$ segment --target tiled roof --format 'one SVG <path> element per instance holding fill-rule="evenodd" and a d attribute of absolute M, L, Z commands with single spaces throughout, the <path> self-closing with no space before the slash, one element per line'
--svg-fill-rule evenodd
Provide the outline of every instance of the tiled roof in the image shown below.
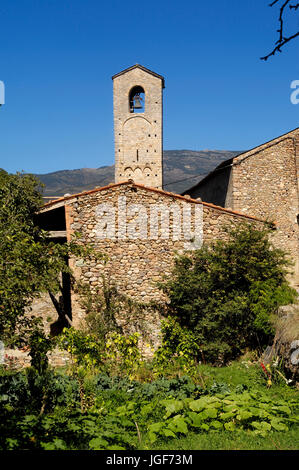
<path fill-rule="evenodd" d="M 153 192 L 161 194 L 165 196 L 182 200 L 186 202 L 198 204 L 202 204 L 204 206 L 219 210 L 223 212 L 253 220 L 262 222 L 266 222 L 266 221 L 240 212 L 218 206 L 211 203 L 202 202 L 201 200 L 193 199 L 187 196 L 184 196 L 170 192 L 164 191 L 165 190 L 150 187 L 137 183 L 135 183 L 131 180 L 121 182 L 117 183 L 112 183 L 103 187 L 97 188 L 68 196 L 65 196 L 44 204 L 41 209 L 46 209 L 59 203 L 68 201 L 72 199 L 103 191 L 109 189 L 116 189 L 121 186 L 126 185 L 131 186 Z"/>

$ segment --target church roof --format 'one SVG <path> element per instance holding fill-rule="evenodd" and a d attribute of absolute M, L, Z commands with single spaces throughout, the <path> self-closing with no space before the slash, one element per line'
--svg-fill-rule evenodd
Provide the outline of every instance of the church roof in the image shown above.
<path fill-rule="evenodd" d="M 162 80 L 162 85 L 164 89 L 165 87 L 165 82 L 164 77 L 158 74 L 143 66 L 139 64 L 136 64 L 132 66 L 128 68 L 127 68 L 120 72 L 112 76 L 112 80 L 119 76 L 124 74 L 136 68 L 138 68 Z"/>
<path fill-rule="evenodd" d="M 209 180 L 213 178 L 215 174 L 228 168 L 238 165 L 248 158 L 255 156 L 265 149 L 275 145 L 281 142 L 286 139 L 292 139 L 299 134 L 299 127 L 292 130 L 273 139 L 251 149 L 243 152 L 222 162 L 202 179 L 197 183 L 193 186 L 184 191 L 182 194 L 184 196 L 188 194 L 194 190 L 198 188 Z"/>
<path fill-rule="evenodd" d="M 185 196 L 165 191 L 161 189 L 149 187 L 138 183 L 135 183 L 133 180 L 131 180 L 116 183 L 112 183 L 106 186 L 96 188 L 71 195 L 65 196 L 51 201 L 45 204 L 41 207 L 40 212 L 49 210 L 54 209 L 63 205 L 69 200 L 105 190 L 110 189 L 114 190 L 118 188 L 119 186 L 126 185 L 149 191 L 158 193 L 165 196 L 182 200 L 189 203 L 200 204 L 204 206 L 224 212 L 233 215 L 261 222 L 265 222 L 265 220 L 230 209 L 227 209 L 220 206 L 215 205 L 211 203 L 207 203 L 197 199 L 193 199 L 189 196 Z"/>

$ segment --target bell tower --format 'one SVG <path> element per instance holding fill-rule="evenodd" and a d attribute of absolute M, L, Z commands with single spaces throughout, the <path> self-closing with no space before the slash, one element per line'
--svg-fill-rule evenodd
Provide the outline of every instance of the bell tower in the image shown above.
<path fill-rule="evenodd" d="M 163 98 L 164 78 L 141 65 L 137 64 L 113 76 L 114 126 L 115 156 L 115 183 L 131 179 L 146 186 L 162 189 L 163 128 L 162 124 Z"/>

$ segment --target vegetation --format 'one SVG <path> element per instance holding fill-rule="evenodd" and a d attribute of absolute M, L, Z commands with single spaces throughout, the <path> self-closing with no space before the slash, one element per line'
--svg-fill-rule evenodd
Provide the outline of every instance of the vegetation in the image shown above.
<path fill-rule="evenodd" d="M 92 248 L 81 246 L 77 238 L 68 244 L 62 245 L 49 242 L 46 232 L 40 229 L 35 223 L 35 216 L 42 203 L 39 181 L 31 175 L 16 174 L 12 175 L 0 169 L 0 337 L 7 344 L 26 344 L 30 332 L 33 325 L 33 319 L 26 315 L 34 298 L 39 296 L 41 292 L 57 293 L 60 288 L 60 276 L 62 272 L 70 272 L 66 259 L 71 252 L 79 255 L 90 256 Z M 100 256 L 93 250 L 93 256 Z"/>
<path fill-rule="evenodd" d="M 34 215 L 40 204 L 37 181 L 32 176 L 12 175 L 0 172 L 0 336 L 8 342 L 20 343 L 20 335 L 29 347 L 31 366 L 22 371 L 13 371 L 3 366 L 0 372 L 0 449 L 59 450 L 74 449 L 103 450 L 206 448 L 210 440 L 215 448 L 232 448 L 232 442 L 240 448 L 297 448 L 295 437 L 299 427 L 299 412 L 298 392 L 290 387 L 277 363 L 269 367 L 257 362 L 256 350 L 266 345 L 273 336 L 275 314 L 279 306 L 295 300 L 295 292 L 287 285 L 286 276 L 288 265 L 285 255 L 272 247 L 268 240 L 268 231 L 256 230 L 248 225 L 228 232 L 228 241 L 215 243 L 198 251 L 179 257 L 176 261 L 173 276 L 160 286 L 169 297 L 170 303 L 163 307 L 166 317 L 162 322 L 161 345 L 148 363 L 142 358 L 139 347 L 139 334 L 124 335 L 116 320 L 119 309 L 126 309 L 128 319 L 136 318 L 145 306 L 132 302 L 104 281 L 102 293 L 91 293 L 86 286 L 77 286 L 87 313 L 85 330 L 65 329 L 57 339 L 46 337 L 38 319 L 34 321 L 25 314 L 33 298 L 43 291 L 59 290 L 59 272 L 69 272 L 65 259 L 71 253 L 85 257 L 103 257 L 90 246 L 81 246 L 78 238 L 62 247 L 48 242 L 47 234 L 34 225 Z M 72 358 L 69 367 L 63 370 L 50 368 L 47 354 L 54 346 L 66 350 Z M 252 357 L 237 361 L 246 350 L 250 350 Z"/>
<path fill-rule="evenodd" d="M 42 393 L 38 393 L 41 384 L 35 375 L 35 382 L 31 378 L 32 367 L 24 372 L 6 373 L 0 377 L 1 416 L 0 427 L 0 449 L 29 449 L 33 450 L 86 449 L 94 450 L 99 449 L 193 449 L 208 448 L 208 441 L 217 448 L 262 448 L 266 444 L 266 448 L 282 448 L 294 449 L 298 446 L 299 412 L 298 393 L 278 380 L 269 390 L 257 364 L 245 360 L 220 369 L 204 366 L 205 387 L 185 376 L 165 377 L 155 380 L 151 374 L 149 383 L 95 371 L 79 378 L 64 371 L 49 371 L 47 405 L 42 404 Z M 219 371 L 222 381 L 216 382 Z"/>
<path fill-rule="evenodd" d="M 289 304 L 295 301 L 298 293 L 287 284 L 286 275 L 289 264 L 285 254 L 272 246 L 269 240 L 270 229 L 258 230 L 249 224 L 228 231 L 228 240 L 216 242 L 199 250 L 177 258 L 172 278 L 167 280 L 161 287 L 171 300 L 166 309 L 169 316 L 176 319 L 180 327 L 192 337 L 193 349 L 199 360 L 220 365 L 237 357 L 247 349 L 263 348 L 273 339 L 276 314 L 279 306 Z M 170 348 L 174 354 L 178 343 L 174 336 L 169 343 Z"/>

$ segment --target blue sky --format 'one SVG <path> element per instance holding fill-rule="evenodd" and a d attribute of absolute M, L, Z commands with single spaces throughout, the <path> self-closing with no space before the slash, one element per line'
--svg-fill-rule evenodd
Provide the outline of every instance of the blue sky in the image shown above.
<path fill-rule="evenodd" d="M 0 108 L 0 167 L 10 172 L 23 171 L 37 173 L 45 173 L 59 170 L 109 165 L 114 162 L 112 95 L 112 75 L 138 62 L 165 77 L 164 104 L 164 149 L 213 149 L 246 150 L 299 126 L 299 105 L 290 104 L 291 82 L 299 79 L 299 38 L 285 48 L 282 53 L 264 62 L 258 59 L 270 51 L 277 35 L 277 8 L 268 8 L 269 0 L 245 0 L 181 1 L 173 0 L 129 1 L 108 0 L 0 0 L 0 80 L 4 81 L 6 89 L 6 104 Z M 298 20 L 293 20 L 290 28 L 299 28 Z"/>

